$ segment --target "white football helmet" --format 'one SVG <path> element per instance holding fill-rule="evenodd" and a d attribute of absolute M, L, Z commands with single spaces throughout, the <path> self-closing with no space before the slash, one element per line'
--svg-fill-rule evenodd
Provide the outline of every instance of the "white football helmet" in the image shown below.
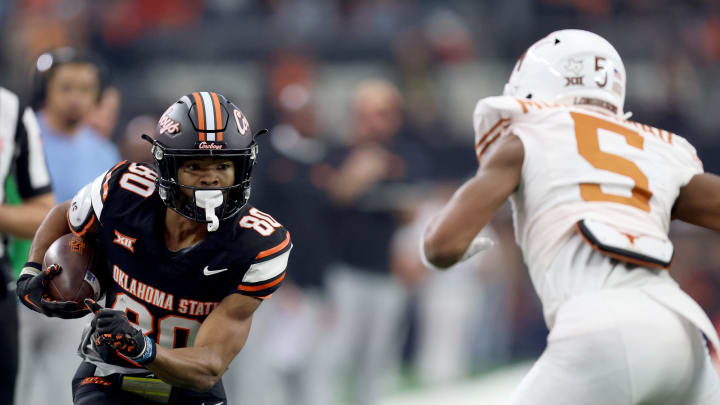
<path fill-rule="evenodd" d="M 555 31 L 532 45 L 519 59 L 514 68 L 503 94 L 509 96 L 547 102 L 595 106 L 604 108 L 623 117 L 626 83 L 626 74 L 624 65 L 617 51 L 607 40 L 591 32 L 573 29 Z"/>

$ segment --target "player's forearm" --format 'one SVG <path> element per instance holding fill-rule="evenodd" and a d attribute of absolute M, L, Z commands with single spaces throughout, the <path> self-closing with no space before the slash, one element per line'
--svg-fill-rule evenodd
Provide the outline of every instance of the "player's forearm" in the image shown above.
<path fill-rule="evenodd" d="M 448 268 L 460 261 L 473 239 L 489 221 L 494 213 L 494 206 L 485 212 L 479 212 L 483 209 L 480 203 L 484 196 L 477 193 L 473 186 L 477 180 L 473 178 L 464 184 L 455 194 L 451 200 L 431 221 L 425 230 L 423 237 L 423 244 L 425 257 L 430 263 L 439 268 Z"/>
<path fill-rule="evenodd" d="M 52 208 L 40 225 L 33 239 L 27 260 L 41 263 L 47 250 L 52 243 L 61 236 L 70 232 L 67 222 L 66 215 L 70 202 L 67 201 Z"/>
<path fill-rule="evenodd" d="M 157 355 L 154 361 L 144 366 L 165 382 L 173 386 L 190 389 L 201 392 L 210 390 L 217 383 L 225 372 L 226 366 L 221 357 L 211 349 L 207 347 L 192 347 L 172 349 L 157 346 Z"/>
<path fill-rule="evenodd" d="M 8 234 L 14 237 L 29 239 L 32 238 L 39 226 L 54 204 L 54 199 L 51 193 L 45 197 L 38 197 L 33 199 L 29 202 L 18 205 L 10 205 L 4 204 L 0 205 L 0 233 Z"/>

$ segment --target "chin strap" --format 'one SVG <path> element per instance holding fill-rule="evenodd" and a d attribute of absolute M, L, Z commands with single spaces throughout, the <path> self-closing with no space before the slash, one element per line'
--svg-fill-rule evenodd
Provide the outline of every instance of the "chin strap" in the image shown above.
<path fill-rule="evenodd" d="M 205 217 L 208 222 L 208 231 L 211 232 L 216 231 L 219 227 L 219 220 L 215 213 L 215 208 L 219 207 L 223 202 L 223 198 L 222 191 L 218 190 L 195 190 L 194 193 L 197 206 L 205 210 Z"/>

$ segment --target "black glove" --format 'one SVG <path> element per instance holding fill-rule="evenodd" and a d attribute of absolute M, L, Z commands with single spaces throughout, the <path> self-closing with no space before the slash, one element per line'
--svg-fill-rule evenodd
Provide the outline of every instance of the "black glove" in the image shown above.
<path fill-rule="evenodd" d="M 16 292 L 20 300 L 24 305 L 32 310 L 50 317 L 57 317 L 65 319 L 70 319 L 81 318 L 89 313 L 88 309 L 73 301 L 58 301 L 51 298 L 47 294 L 46 289 L 50 280 L 62 271 L 62 267 L 56 264 L 48 266 L 45 271 L 41 271 L 41 267 L 39 263 L 27 262 L 18 280 Z"/>
<path fill-rule="evenodd" d="M 120 365 L 128 367 L 127 362 L 140 367 L 153 361 L 156 355 L 156 344 L 140 330 L 132 326 L 127 318 L 125 312 L 104 308 L 91 299 L 86 299 L 85 304 L 96 315 L 90 324 L 94 331 L 91 340 L 98 353 L 107 363 Z"/>

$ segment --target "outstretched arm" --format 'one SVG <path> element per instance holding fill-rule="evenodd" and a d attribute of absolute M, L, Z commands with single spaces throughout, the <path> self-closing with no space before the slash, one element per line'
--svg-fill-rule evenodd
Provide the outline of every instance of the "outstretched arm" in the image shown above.
<path fill-rule="evenodd" d="M 694 176 L 687 185 L 681 189 L 672 211 L 672 218 L 681 220 L 689 223 L 718 231 L 720 231 L 720 176 L 708 173 L 702 173 Z"/>
<path fill-rule="evenodd" d="M 462 185 L 438 214 L 432 219 L 423 236 L 424 250 L 427 260 L 436 267 L 447 268 L 457 263 L 463 256 L 473 240 L 520 183 L 524 151 L 522 143 L 518 137 L 511 135 L 501 141 L 494 153 L 485 160 L 475 176 Z"/>

